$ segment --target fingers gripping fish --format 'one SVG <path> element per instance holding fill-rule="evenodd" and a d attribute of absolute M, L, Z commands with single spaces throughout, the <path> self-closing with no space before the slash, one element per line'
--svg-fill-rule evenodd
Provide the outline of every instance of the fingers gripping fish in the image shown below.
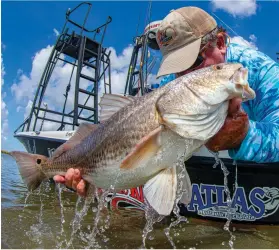
<path fill-rule="evenodd" d="M 50 178 L 57 174 L 64 175 L 69 168 L 79 168 L 84 179 L 93 187 L 107 189 L 114 185 L 116 191 L 144 185 L 143 191 L 145 197 L 151 206 L 161 215 L 167 215 L 171 213 L 175 202 L 177 186 L 177 173 L 176 164 L 182 156 L 186 161 L 198 149 L 217 133 L 224 123 L 228 110 L 228 100 L 240 96 L 244 101 L 255 98 L 255 93 L 249 86 L 247 82 L 247 70 L 243 68 L 241 64 L 221 64 L 198 70 L 176 79 L 163 87 L 140 97 L 128 97 L 117 95 L 105 94 L 100 101 L 101 112 L 100 117 L 100 124 L 81 124 L 73 136 L 56 150 L 50 159 L 44 156 L 14 151 L 10 153 L 17 161 L 21 175 L 30 190 L 36 189 L 45 178 Z M 187 173 L 182 183 L 188 192 L 180 198 L 182 203 L 188 204 L 191 199 L 191 182 Z"/>

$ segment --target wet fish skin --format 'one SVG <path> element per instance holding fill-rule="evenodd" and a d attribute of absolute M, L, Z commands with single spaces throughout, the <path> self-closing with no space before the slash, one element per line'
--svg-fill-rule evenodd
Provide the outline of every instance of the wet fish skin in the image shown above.
<path fill-rule="evenodd" d="M 175 163 L 179 157 L 183 156 L 187 159 L 222 127 L 227 114 L 229 100 L 235 97 L 243 97 L 243 91 L 247 92 L 244 98 L 253 99 L 256 95 L 247 84 L 247 70 L 243 69 L 241 64 L 221 64 L 216 66 L 201 69 L 176 79 L 167 85 L 141 97 L 136 98 L 128 97 L 121 97 L 114 95 L 106 95 L 101 102 L 101 117 L 108 118 L 99 125 L 82 124 L 69 141 L 61 146 L 50 159 L 42 156 L 12 152 L 11 153 L 17 161 L 23 178 L 30 189 L 36 189 L 44 178 L 60 174 L 64 175 L 69 168 L 79 168 L 82 173 L 82 177 L 91 184 L 97 187 L 106 189 L 114 184 L 116 190 L 130 188 L 145 184 L 145 195 L 153 207 L 161 214 L 168 214 L 173 205 L 177 182 Z M 185 185 L 189 187 L 189 176 L 185 176 Z M 185 202 L 189 202 L 190 196 L 183 198 Z M 120 111 L 115 112 L 117 105 Z"/>

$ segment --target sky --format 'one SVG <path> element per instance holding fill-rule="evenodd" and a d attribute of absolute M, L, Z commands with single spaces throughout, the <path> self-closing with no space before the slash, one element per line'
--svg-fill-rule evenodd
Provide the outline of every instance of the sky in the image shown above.
<path fill-rule="evenodd" d="M 65 13 L 68 8 L 73 9 L 80 2 L 72 1 L 46 1 L 42 2 L 36 1 L 2 1 L 1 16 L 1 111 L 1 148 L 7 150 L 25 150 L 21 143 L 13 137 L 15 130 L 29 114 L 36 89 L 52 47 L 55 43 L 58 35 L 61 31 L 65 21 Z M 279 51 L 279 34 L 276 25 L 278 21 L 279 2 L 275 1 L 234 0 L 222 1 L 210 0 L 212 1 L 152 1 L 150 21 L 162 20 L 168 14 L 170 10 L 186 6 L 196 6 L 201 8 L 215 16 L 219 25 L 220 20 L 231 28 L 223 25 L 229 32 L 232 41 L 252 47 L 263 52 L 275 60 Z M 99 25 L 103 24 L 108 16 L 112 16 L 112 22 L 108 27 L 103 45 L 111 50 L 112 72 L 112 93 L 123 93 L 128 68 L 133 47 L 133 42 L 138 26 L 138 34 L 142 33 L 146 24 L 146 18 L 149 2 L 145 1 L 107 1 L 93 1 L 90 15 L 87 22 L 88 27 L 92 29 Z M 60 63 L 55 70 L 50 87 L 46 94 L 50 105 L 57 107 L 61 105 L 63 99 L 56 96 L 65 89 L 70 72 L 70 68 Z M 75 20 L 81 20 L 84 14 L 84 8 L 72 15 Z M 51 124 L 46 123 L 44 129 L 53 129 Z M 150 81 L 156 81 L 154 73 L 150 77 Z M 157 52 L 157 61 L 159 66 L 160 58 Z M 88 87 L 88 82 L 83 82 L 84 87 Z M 69 102 L 74 101 L 71 96 Z"/>

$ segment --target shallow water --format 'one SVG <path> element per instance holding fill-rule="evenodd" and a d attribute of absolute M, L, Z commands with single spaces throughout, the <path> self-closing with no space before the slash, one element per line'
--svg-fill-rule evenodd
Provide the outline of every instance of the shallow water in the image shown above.
<path fill-rule="evenodd" d="M 83 200 L 81 200 L 76 207 L 77 198 L 76 194 L 62 187 L 61 194 L 62 206 L 59 201 L 59 190 L 53 183 L 45 182 L 41 188 L 41 193 L 36 192 L 29 195 L 26 200 L 27 190 L 19 175 L 16 163 L 10 156 L 2 155 L 2 174 L 1 178 L 2 184 L 1 210 L 2 214 L 1 228 L 2 234 L 2 248 L 66 248 L 69 242 L 69 248 L 86 248 L 89 244 L 90 236 L 94 226 L 94 221 L 97 210 L 97 204 L 91 205 L 80 223 L 80 228 L 76 227 L 78 220 L 77 216 L 74 226 L 77 232 L 72 237 L 72 243 L 70 244 L 71 235 L 73 231 L 72 223 L 76 214 L 76 208 L 79 212 L 82 208 Z M 143 245 L 142 238 L 143 230 L 146 224 L 145 215 L 143 211 L 122 209 L 112 211 L 105 208 L 101 210 L 98 226 L 99 233 L 96 238 L 93 248 L 139 248 Z M 170 235 L 177 248 L 230 248 L 229 244 L 230 236 L 223 228 L 225 223 L 195 219 L 188 217 L 188 222 L 182 222 L 176 226 L 171 228 Z M 279 248 L 279 226 L 261 226 L 241 225 L 232 223 L 231 227 L 235 237 L 234 248 Z M 173 248 L 164 231 L 175 218 L 167 217 L 161 221 L 153 225 L 153 229 L 146 237 L 146 248 Z M 60 218 L 63 213 L 64 221 Z"/>

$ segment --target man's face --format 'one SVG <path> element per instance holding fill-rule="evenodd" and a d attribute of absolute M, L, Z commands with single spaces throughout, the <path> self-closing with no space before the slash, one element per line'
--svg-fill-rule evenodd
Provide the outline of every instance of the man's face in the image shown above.
<path fill-rule="evenodd" d="M 208 66 L 225 62 L 226 46 L 225 48 L 224 37 L 225 36 L 221 35 L 219 37 L 218 35 L 216 42 L 214 43 L 208 42 L 205 46 L 205 49 L 203 49 L 204 46 L 201 46 L 202 51 L 203 52 L 198 55 L 202 57 L 202 62 L 198 65 L 194 67 L 192 66 L 191 68 L 177 74 L 179 76 L 181 76 L 189 73 L 195 70 L 203 68 Z"/>

